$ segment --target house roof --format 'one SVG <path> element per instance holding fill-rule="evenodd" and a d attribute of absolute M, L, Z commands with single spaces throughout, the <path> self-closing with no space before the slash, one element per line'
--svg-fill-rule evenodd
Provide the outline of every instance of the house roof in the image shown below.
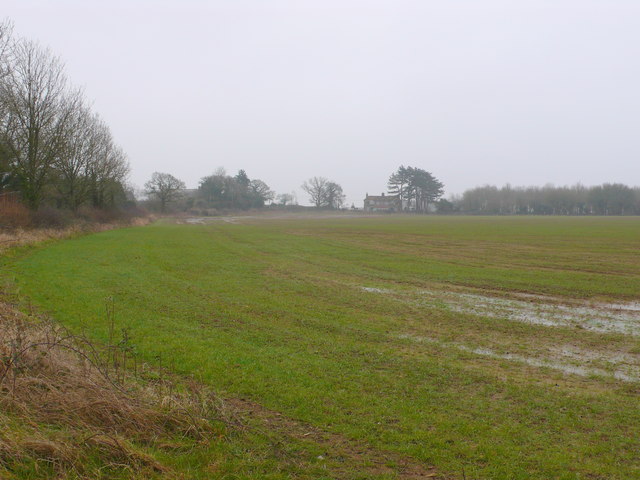
<path fill-rule="evenodd" d="M 364 199 L 367 200 L 382 200 L 397 201 L 398 197 L 394 195 L 386 196 L 387 195 L 375 196 L 369 195 Z"/>

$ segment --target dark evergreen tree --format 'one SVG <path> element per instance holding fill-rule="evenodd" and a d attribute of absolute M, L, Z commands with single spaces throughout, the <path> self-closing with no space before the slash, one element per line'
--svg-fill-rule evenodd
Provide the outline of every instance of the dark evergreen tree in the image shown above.
<path fill-rule="evenodd" d="M 418 168 L 400 166 L 398 170 L 391 175 L 388 182 L 388 194 L 397 196 L 401 203 L 403 210 L 412 210 L 418 212 L 427 212 L 430 204 L 434 203 L 443 195 L 444 189 L 444 185 L 428 171 Z"/>

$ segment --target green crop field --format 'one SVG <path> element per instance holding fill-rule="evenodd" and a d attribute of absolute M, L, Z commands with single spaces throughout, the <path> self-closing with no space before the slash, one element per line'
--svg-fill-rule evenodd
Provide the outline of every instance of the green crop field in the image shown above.
<path fill-rule="evenodd" d="M 103 232 L 14 253 L 3 265 L 4 275 L 20 295 L 70 328 L 104 342 L 110 332 L 104 304 L 113 301 L 117 328 L 128 328 L 136 348 L 146 363 L 169 365 L 175 372 L 211 385 L 225 397 L 254 402 L 287 418 L 376 451 L 392 453 L 434 469 L 438 478 L 499 479 L 640 479 L 640 220 L 631 217 L 613 218 L 418 217 L 388 216 L 317 218 L 242 218 L 217 220 L 204 224 L 180 224 L 167 221 L 148 226 Z M 306 446 L 296 451 L 319 469 L 322 462 L 338 461 L 335 453 Z M 346 478 L 372 478 L 347 469 L 336 475 Z M 402 476 L 402 468 L 393 466 L 379 478 Z"/>

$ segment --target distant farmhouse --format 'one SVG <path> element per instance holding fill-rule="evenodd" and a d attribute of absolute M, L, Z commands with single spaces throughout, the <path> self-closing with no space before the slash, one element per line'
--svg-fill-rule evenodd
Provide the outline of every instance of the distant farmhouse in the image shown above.
<path fill-rule="evenodd" d="M 397 196 L 386 196 L 383 192 L 381 196 L 369 196 L 368 192 L 364 201 L 364 212 L 394 212 L 401 211 L 400 201 Z"/>

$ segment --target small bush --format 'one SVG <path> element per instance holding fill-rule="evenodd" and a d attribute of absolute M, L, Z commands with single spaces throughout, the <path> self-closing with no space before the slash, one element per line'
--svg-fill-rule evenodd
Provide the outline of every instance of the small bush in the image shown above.
<path fill-rule="evenodd" d="M 19 203 L 9 203 L 0 205 L 0 228 L 5 228 L 9 229 L 18 228 L 24 228 L 29 226 L 32 220 L 30 211 L 23 205 Z"/>
<path fill-rule="evenodd" d="M 135 204 L 134 204 L 125 207 L 125 208 L 119 211 L 120 216 L 119 218 L 123 220 L 133 221 L 134 219 L 145 218 L 150 216 L 149 212 L 144 208 Z"/>
<path fill-rule="evenodd" d="M 148 212 L 144 209 L 135 205 L 131 205 L 123 208 L 100 209 L 93 207 L 82 207 L 75 213 L 75 218 L 91 224 L 106 224 L 118 222 L 131 222 L 136 218 L 148 216 Z"/>
<path fill-rule="evenodd" d="M 89 223 L 109 223 L 114 221 L 120 218 L 122 213 L 118 210 L 111 210 L 99 209 L 91 207 L 84 207 L 79 209 L 77 213 L 78 218 L 85 221 Z"/>
<path fill-rule="evenodd" d="M 33 227 L 48 228 L 66 227 L 72 223 L 73 219 L 71 212 L 45 205 L 40 207 L 35 211 L 31 215 Z"/>

